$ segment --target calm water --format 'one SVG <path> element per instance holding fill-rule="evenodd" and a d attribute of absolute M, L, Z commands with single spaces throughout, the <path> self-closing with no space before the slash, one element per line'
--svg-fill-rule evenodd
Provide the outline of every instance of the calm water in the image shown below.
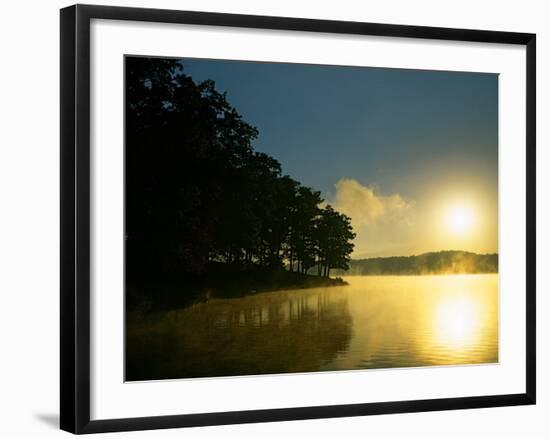
<path fill-rule="evenodd" d="M 127 379 L 134 380 L 217 376 L 439 365 L 487 363 L 498 362 L 498 275 L 389 276 L 347 277 L 350 286 L 265 293 L 237 299 L 216 299 L 187 308 L 130 319 L 127 342 Z"/>

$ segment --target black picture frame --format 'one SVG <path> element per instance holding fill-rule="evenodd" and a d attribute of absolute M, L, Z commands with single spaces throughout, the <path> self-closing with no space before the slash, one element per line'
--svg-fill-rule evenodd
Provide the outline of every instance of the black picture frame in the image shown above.
<path fill-rule="evenodd" d="M 535 404 L 536 396 L 535 268 L 536 246 L 535 212 L 536 76 L 536 34 L 398 25 L 212 13 L 102 6 L 74 5 L 61 10 L 60 72 L 61 108 L 60 118 L 61 144 L 61 272 L 60 427 L 75 434 L 183 427 L 341 417 Z M 526 47 L 526 161 L 527 165 L 526 232 L 526 358 L 526 392 L 515 394 L 341 405 L 160 416 L 120 419 L 90 420 L 90 136 L 90 23 L 92 19 L 121 20 L 315 32 L 495 43 L 522 45 Z"/>

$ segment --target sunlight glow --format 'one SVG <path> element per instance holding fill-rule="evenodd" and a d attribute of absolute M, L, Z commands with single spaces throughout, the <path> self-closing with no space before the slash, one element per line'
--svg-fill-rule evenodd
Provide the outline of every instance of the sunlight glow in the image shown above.
<path fill-rule="evenodd" d="M 476 338 L 476 334 L 479 328 L 481 318 L 479 310 L 473 299 L 466 296 L 462 297 L 449 298 L 440 303 L 436 311 L 436 324 L 439 341 L 444 344 L 455 349 L 464 347 L 474 342 Z"/>
<path fill-rule="evenodd" d="M 455 234 L 459 235 L 463 235 L 471 230 L 474 224 L 475 216 L 473 209 L 466 205 L 454 205 L 447 211 L 446 216 L 446 223 L 449 230 Z"/>

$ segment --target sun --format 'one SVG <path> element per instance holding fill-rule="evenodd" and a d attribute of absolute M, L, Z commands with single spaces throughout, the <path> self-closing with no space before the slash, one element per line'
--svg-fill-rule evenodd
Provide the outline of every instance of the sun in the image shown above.
<path fill-rule="evenodd" d="M 469 232 L 473 228 L 475 220 L 475 213 L 471 206 L 461 204 L 457 204 L 452 206 L 447 210 L 445 220 L 449 230 L 456 235 L 463 235 Z"/>

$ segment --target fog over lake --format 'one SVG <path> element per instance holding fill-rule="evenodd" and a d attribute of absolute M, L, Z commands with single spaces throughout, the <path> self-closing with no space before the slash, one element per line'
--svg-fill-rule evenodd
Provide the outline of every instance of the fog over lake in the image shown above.
<path fill-rule="evenodd" d="M 498 362 L 498 274 L 473 274 L 468 275 L 400 276 L 349 276 L 345 278 L 349 286 L 270 292 L 239 298 L 217 299 L 176 310 L 129 314 L 127 321 L 127 380 L 137 380 L 328 371 L 381 368 L 488 363 Z"/>

